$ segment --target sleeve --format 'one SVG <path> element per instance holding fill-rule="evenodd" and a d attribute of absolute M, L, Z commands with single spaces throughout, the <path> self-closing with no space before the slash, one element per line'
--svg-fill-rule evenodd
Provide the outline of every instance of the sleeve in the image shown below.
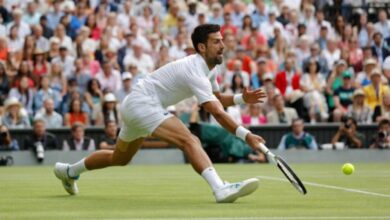
<path fill-rule="evenodd" d="M 90 143 L 88 147 L 88 151 L 94 151 L 96 148 L 95 144 L 94 139 L 91 139 Z"/>
<path fill-rule="evenodd" d="M 62 150 L 65 151 L 70 151 L 70 148 L 66 140 L 64 140 L 63 145 L 63 146 Z"/>
<path fill-rule="evenodd" d="M 279 144 L 277 149 L 280 150 L 285 150 L 286 148 L 286 144 L 285 143 L 286 139 L 286 135 L 283 135 L 283 136 Z"/>
<path fill-rule="evenodd" d="M 311 142 L 309 146 L 309 149 L 313 150 L 317 150 L 318 149 L 318 145 L 313 135 L 312 138 Z"/>
<path fill-rule="evenodd" d="M 211 85 L 212 87 L 212 91 L 215 92 L 219 92 L 220 90 L 220 88 L 216 78 L 216 75 L 214 75 L 210 80 Z"/>
<path fill-rule="evenodd" d="M 204 73 L 194 73 L 192 74 L 187 74 L 185 79 L 192 92 L 196 97 L 198 100 L 199 104 L 202 104 L 209 101 L 216 101 L 218 100 L 213 93 L 213 89 L 211 84 L 206 76 L 204 76 L 199 75 Z"/>

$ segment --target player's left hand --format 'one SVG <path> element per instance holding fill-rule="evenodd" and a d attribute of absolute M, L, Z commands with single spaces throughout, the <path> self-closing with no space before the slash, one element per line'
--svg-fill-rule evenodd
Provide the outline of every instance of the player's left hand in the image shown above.
<path fill-rule="evenodd" d="M 264 92 L 260 89 L 252 90 L 248 90 L 248 89 L 246 86 L 243 91 L 243 98 L 245 102 L 245 103 L 250 104 L 261 103 L 264 102 L 260 99 L 267 97 L 266 93 Z"/>

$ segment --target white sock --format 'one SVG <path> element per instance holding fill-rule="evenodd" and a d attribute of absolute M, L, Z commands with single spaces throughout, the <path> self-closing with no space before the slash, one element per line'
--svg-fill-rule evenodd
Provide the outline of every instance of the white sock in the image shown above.
<path fill-rule="evenodd" d="M 85 161 L 85 158 L 83 158 L 83 159 L 75 163 L 70 165 L 69 169 L 68 174 L 70 177 L 75 177 L 81 174 L 83 172 L 88 170 L 86 169 L 84 161 Z"/>
<path fill-rule="evenodd" d="M 223 186 L 224 184 L 223 182 L 217 173 L 214 167 L 209 167 L 202 171 L 201 175 L 208 183 L 211 187 L 213 191 L 214 191 L 219 188 Z"/>

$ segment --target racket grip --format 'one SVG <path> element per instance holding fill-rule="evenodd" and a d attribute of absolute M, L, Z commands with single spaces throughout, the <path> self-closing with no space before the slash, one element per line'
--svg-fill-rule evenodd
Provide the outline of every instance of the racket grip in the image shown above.
<path fill-rule="evenodd" d="M 265 154 L 267 154 L 269 151 L 269 149 L 262 143 L 259 144 L 259 149 Z"/>

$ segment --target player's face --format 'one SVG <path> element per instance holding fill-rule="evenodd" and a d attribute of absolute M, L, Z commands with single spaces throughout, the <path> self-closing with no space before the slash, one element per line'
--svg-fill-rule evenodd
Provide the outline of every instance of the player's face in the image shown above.
<path fill-rule="evenodd" d="M 223 52 L 225 45 L 224 45 L 222 36 L 220 32 L 210 33 L 209 35 L 207 43 L 206 52 L 205 56 L 208 63 L 215 64 L 213 65 L 221 64 L 223 60 Z"/>

